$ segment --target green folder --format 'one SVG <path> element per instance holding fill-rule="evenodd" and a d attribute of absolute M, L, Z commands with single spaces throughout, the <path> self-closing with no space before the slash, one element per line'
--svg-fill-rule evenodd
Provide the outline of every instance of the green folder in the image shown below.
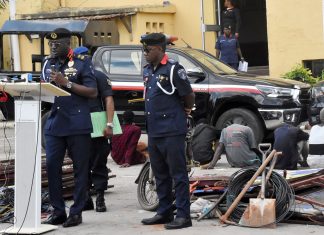
<path fill-rule="evenodd" d="M 91 138 L 101 137 L 103 136 L 103 132 L 106 127 L 107 119 L 105 110 L 101 112 L 92 112 L 91 115 L 91 119 L 93 128 L 93 132 L 91 134 Z M 117 135 L 122 134 L 122 131 L 118 117 L 116 113 L 117 112 L 114 112 L 113 123 L 113 135 Z"/>

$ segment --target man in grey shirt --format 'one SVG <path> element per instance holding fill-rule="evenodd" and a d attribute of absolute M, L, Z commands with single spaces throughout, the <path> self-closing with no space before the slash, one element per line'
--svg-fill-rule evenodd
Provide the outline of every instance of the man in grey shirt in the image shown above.
<path fill-rule="evenodd" d="M 213 168 L 221 157 L 221 155 L 225 149 L 227 160 L 232 167 L 259 166 L 261 163 L 260 159 L 259 154 L 252 129 L 250 127 L 237 124 L 233 124 L 222 130 L 221 135 L 218 146 L 215 152 L 213 159 L 209 164 L 202 167 L 202 168 L 207 169 Z"/>

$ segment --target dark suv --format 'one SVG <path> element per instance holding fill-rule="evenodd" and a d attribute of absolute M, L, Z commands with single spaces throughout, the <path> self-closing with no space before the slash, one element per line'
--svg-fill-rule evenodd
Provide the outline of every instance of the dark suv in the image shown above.
<path fill-rule="evenodd" d="M 304 121 L 309 117 L 309 121 L 313 124 L 317 123 L 320 109 L 324 107 L 324 83 L 319 83 L 311 89 L 309 85 L 292 80 L 264 78 L 244 73 L 240 73 L 221 62 L 211 55 L 203 51 L 189 48 L 167 47 L 167 54 L 171 59 L 179 61 L 185 68 L 188 76 L 196 95 L 196 110 L 193 115 L 196 121 L 203 117 L 207 117 L 211 124 L 221 129 L 233 123 L 238 123 L 250 126 L 254 131 L 257 141 L 260 141 L 282 123 L 287 122 L 294 124 Z M 143 93 L 143 83 L 142 74 L 145 63 L 141 46 L 119 46 L 100 46 L 93 56 L 93 61 L 95 68 L 107 74 L 112 81 L 116 110 L 120 115 L 124 110 L 131 109 L 136 115 L 135 122 L 145 128 Z M 10 102 L 1 103 L 1 109 L 13 115 L 13 99 L 9 96 Z M 45 122 L 50 105 L 45 103 L 42 108 L 42 113 L 45 114 L 42 119 L 42 127 Z M 34 77 L 39 77 L 38 73 L 33 73 Z"/>
<path fill-rule="evenodd" d="M 239 72 L 233 69 L 206 52 L 197 49 L 185 48 L 171 46 L 167 48 L 167 53 L 170 59 L 178 61 L 186 70 L 196 96 L 196 110 L 194 113 L 194 119 L 197 120 L 203 117 L 207 117 L 211 124 L 221 129 L 233 123 L 237 123 L 249 126 L 253 129 L 257 140 L 260 141 L 269 133 L 284 122 L 289 122 L 293 124 L 306 120 L 306 105 L 310 100 L 310 86 L 303 83 L 291 80 L 264 78 Z M 143 52 L 141 46 L 104 46 L 99 48 L 93 56 L 93 61 L 95 68 L 107 74 L 112 81 L 116 110 L 120 113 L 125 110 L 130 109 L 134 111 L 137 117 L 136 123 L 144 124 L 143 79 L 142 80 L 143 67 L 146 63 L 143 57 Z"/>

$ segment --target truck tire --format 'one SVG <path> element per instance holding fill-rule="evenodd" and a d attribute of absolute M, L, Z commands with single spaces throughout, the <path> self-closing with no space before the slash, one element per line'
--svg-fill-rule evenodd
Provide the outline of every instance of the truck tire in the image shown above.
<path fill-rule="evenodd" d="M 226 127 L 230 125 L 235 123 L 238 124 L 248 126 L 251 128 L 254 133 L 255 139 L 257 143 L 261 143 L 264 137 L 264 129 L 261 123 L 259 118 L 251 111 L 247 109 L 241 108 L 233 108 L 223 113 L 218 119 L 215 126 L 217 129 L 221 130 Z"/>
<path fill-rule="evenodd" d="M 44 130 L 46 121 L 50 114 L 50 111 L 46 111 L 48 112 L 44 113 L 44 115 L 42 115 L 41 122 L 41 145 L 44 150 L 46 149 L 46 144 Z"/>

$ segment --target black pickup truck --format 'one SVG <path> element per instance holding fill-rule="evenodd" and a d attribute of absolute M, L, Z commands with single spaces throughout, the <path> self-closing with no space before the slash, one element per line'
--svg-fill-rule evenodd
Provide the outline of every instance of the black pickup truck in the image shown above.
<path fill-rule="evenodd" d="M 170 46 L 166 52 L 170 58 L 177 61 L 184 66 L 196 96 L 196 109 L 194 113 L 194 119 L 197 120 L 203 117 L 207 118 L 211 124 L 221 129 L 233 123 L 237 123 L 250 126 L 254 131 L 257 141 L 260 141 L 282 123 L 285 122 L 296 124 L 307 119 L 307 105 L 310 101 L 311 97 L 310 86 L 306 84 L 292 80 L 265 78 L 255 76 L 244 73 L 240 73 L 218 60 L 212 55 L 200 50 L 189 48 Z M 108 75 L 113 85 L 114 95 L 116 110 L 120 113 L 128 109 L 133 110 L 137 117 L 136 123 L 144 124 L 144 102 L 142 102 L 143 92 L 143 82 L 142 75 L 145 62 L 141 46 L 134 46 L 119 45 L 117 46 L 107 46 L 99 47 L 93 56 L 94 67 Z"/>

